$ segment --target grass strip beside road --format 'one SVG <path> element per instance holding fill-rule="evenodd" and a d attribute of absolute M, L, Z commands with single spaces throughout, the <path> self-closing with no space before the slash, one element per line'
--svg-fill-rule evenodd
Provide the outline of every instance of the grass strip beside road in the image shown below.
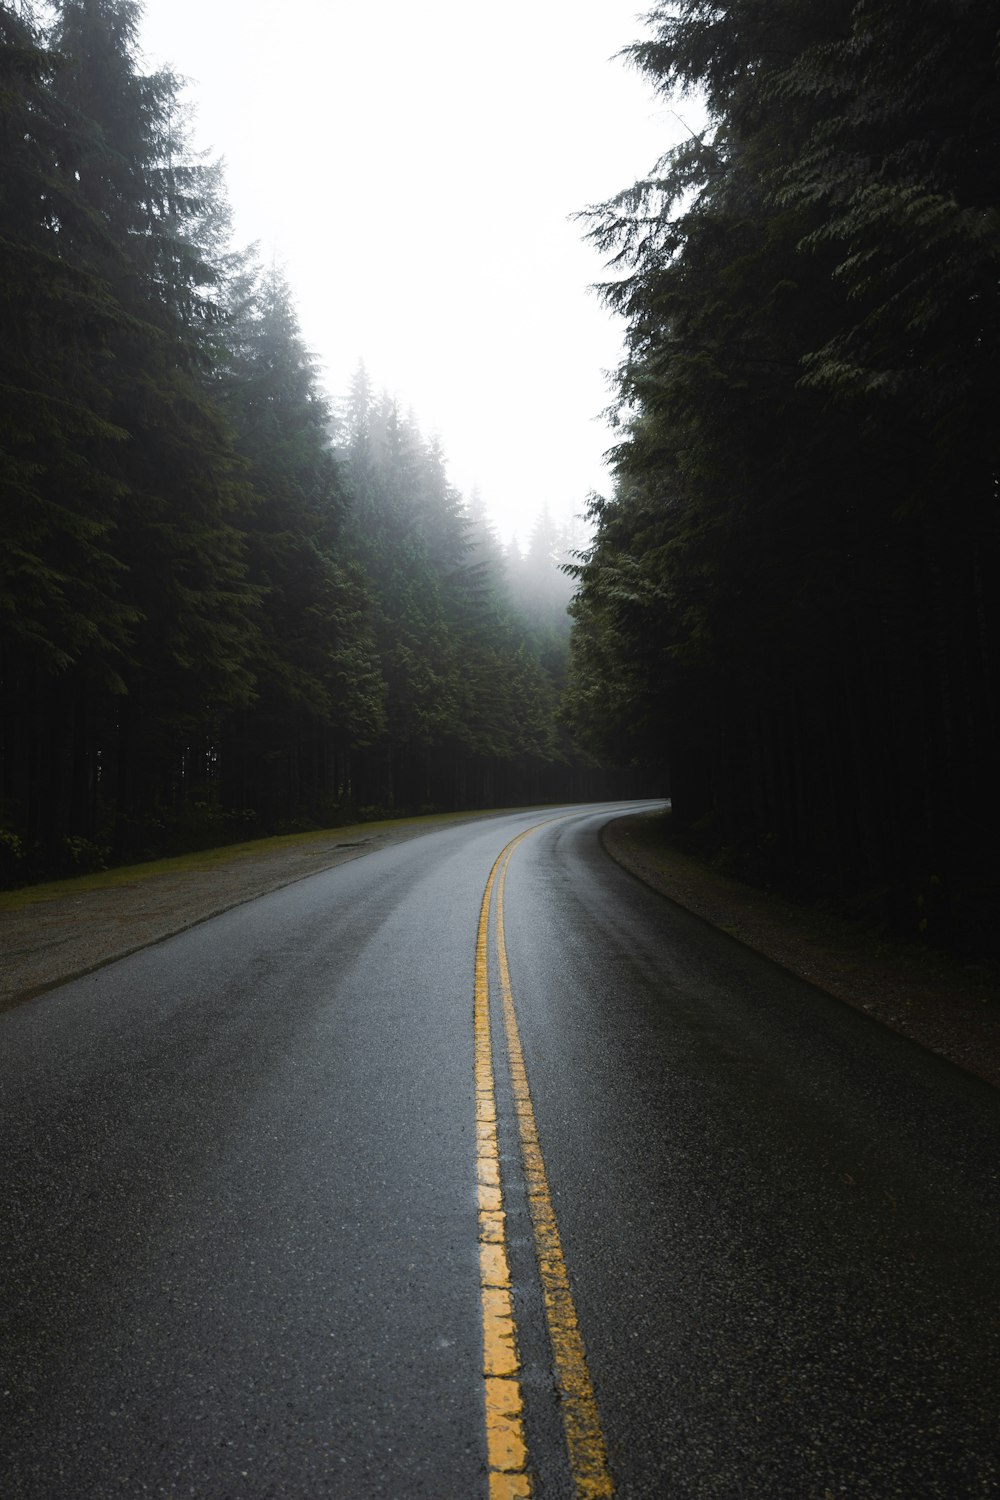
<path fill-rule="evenodd" d="M 429 831 L 436 826 L 498 815 L 502 809 L 433 814 L 352 824 L 312 831 L 267 837 L 94 872 L 0 892 L 0 912 L 20 911 L 32 905 L 90 893 L 127 887 L 162 876 L 205 873 L 249 860 L 260 860 L 294 851 L 320 853 L 325 846 L 344 848 L 354 843 L 367 842 L 384 833 Z"/>
<path fill-rule="evenodd" d="M 248 841 L 7 892 L 0 895 L 0 1012 L 5 1010 L 257 898 L 387 846 L 452 826 L 498 815 L 495 809 L 394 819 Z"/>

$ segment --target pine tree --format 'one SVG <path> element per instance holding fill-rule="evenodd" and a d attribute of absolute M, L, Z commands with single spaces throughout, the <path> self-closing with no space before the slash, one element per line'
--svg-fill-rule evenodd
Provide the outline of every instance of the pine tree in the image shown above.
<path fill-rule="evenodd" d="M 594 213 L 592 235 L 614 260 L 606 297 L 628 320 L 627 352 L 621 368 L 616 494 L 597 510 L 597 540 L 580 573 L 576 649 L 577 720 L 589 719 L 598 704 L 611 716 L 603 743 L 669 759 L 680 821 L 714 826 L 717 839 L 790 878 L 836 885 L 882 881 L 900 893 L 975 858 L 964 832 L 983 787 L 981 769 L 997 749 L 993 652 L 998 623 L 984 587 L 997 459 L 994 424 L 986 420 L 996 343 L 995 135 L 998 103 L 988 6 L 940 0 L 903 11 L 880 1 L 710 5 L 694 1 L 655 9 L 649 38 L 628 51 L 661 92 L 698 87 L 708 104 L 709 129 L 667 154 L 654 174 Z"/>
<path fill-rule="evenodd" d="M 109 347 L 129 321 L 91 262 L 112 251 L 104 225 L 92 219 L 80 193 L 75 145 L 65 113 L 52 88 L 61 65 L 27 8 L 0 7 L 0 86 L 4 116 L 0 141 L 0 670 L 4 724 L 0 804 L 22 854 L 42 846 L 51 859 L 66 830 L 92 831 L 94 766 L 84 722 L 96 695 L 119 691 L 138 613 L 123 595 L 123 565 L 113 538 L 121 489 L 117 475 L 90 462 L 94 451 L 117 452 L 127 440 L 93 365 L 92 350 Z"/>
<path fill-rule="evenodd" d="M 5 8 L 5 61 L 19 84 L 10 97 L 24 124 L 3 137 L 11 160 L 8 232 L 3 248 L 13 271 L 3 313 L 13 337 L 7 345 L 5 464 L 17 488 L 11 513 L 15 639 L 11 653 L 20 693 L 30 695 L 16 798 L 24 832 L 52 863 L 67 832 L 92 836 L 114 807 L 119 849 L 142 848 L 152 821 L 188 797 L 193 764 L 208 765 L 207 744 L 224 706 L 245 700 L 250 690 L 253 595 L 247 588 L 236 516 L 243 499 L 239 467 L 224 425 L 201 386 L 204 359 L 196 288 L 213 275 L 177 224 L 194 224 L 195 208 L 179 191 L 178 143 L 167 135 L 176 102 L 174 80 L 140 76 L 135 53 L 136 7 L 122 0 L 68 0 L 58 7 L 51 44 L 36 33 L 27 48 Z"/>
<path fill-rule="evenodd" d="M 255 705 L 230 723 L 224 765 L 228 802 L 253 812 L 268 827 L 280 818 L 330 816 L 349 798 L 350 751 L 376 739 L 384 727 L 384 688 L 371 625 L 372 604 L 365 577 L 347 553 L 343 537 L 347 505 L 340 468 L 331 447 L 329 409 L 318 389 L 314 362 L 304 344 L 288 284 L 277 268 L 244 277 L 241 306 L 234 308 L 229 336 L 232 350 L 219 390 L 235 427 L 238 449 L 246 461 L 256 500 L 245 520 L 250 576 L 261 597 L 261 637 Z"/>

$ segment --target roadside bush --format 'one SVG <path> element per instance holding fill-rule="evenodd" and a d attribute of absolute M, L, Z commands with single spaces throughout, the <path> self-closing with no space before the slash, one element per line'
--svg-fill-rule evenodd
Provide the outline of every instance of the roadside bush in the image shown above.
<path fill-rule="evenodd" d="M 0 828 L 0 887 L 8 887 L 15 886 L 25 881 L 28 876 L 23 842 L 17 835 L 9 830 Z"/>

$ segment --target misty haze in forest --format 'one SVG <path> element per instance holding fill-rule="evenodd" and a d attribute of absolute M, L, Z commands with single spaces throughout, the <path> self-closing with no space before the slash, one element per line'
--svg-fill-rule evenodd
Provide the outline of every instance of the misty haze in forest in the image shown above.
<path fill-rule="evenodd" d="M 605 494 L 579 494 L 576 524 L 539 504 L 531 525 L 497 537 L 483 496 L 449 481 L 447 446 L 360 366 L 346 389 L 327 390 L 281 266 L 235 241 L 223 167 L 197 149 L 178 77 L 144 68 L 133 0 L 0 5 L 6 131 L 0 139 L 2 212 L 3 754 L 0 764 L 0 873 L 7 884 L 213 843 L 385 813 L 671 793 L 673 838 L 742 877 L 827 901 L 959 951 L 985 951 L 995 907 L 993 778 L 1000 757 L 996 374 L 998 326 L 996 15 L 983 0 L 937 0 L 905 13 L 887 3 L 666 4 L 651 11 L 625 55 L 661 108 L 695 122 L 604 203 L 581 204 L 578 228 L 608 267 L 602 298 L 619 319 L 625 346 L 612 384 L 611 477 Z M 336 160 L 323 191 L 336 200 Z"/>

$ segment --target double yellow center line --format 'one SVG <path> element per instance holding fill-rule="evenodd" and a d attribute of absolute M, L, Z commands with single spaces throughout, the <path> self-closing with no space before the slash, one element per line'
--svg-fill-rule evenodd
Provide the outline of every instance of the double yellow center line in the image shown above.
<path fill-rule="evenodd" d="M 614 1494 L 602 1434 L 539 1141 L 525 1067 L 509 974 L 503 914 L 504 887 L 513 850 L 536 829 L 530 828 L 505 845 L 489 874 L 480 912 L 475 965 L 474 1027 L 479 1239 L 489 1500 L 521 1500 L 532 1495 L 531 1467 L 524 1429 L 521 1369 L 509 1265 L 498 1137 L 494 1066 L 490 1019 L 489 949 L 490 916 L 493 909 L 497 967 L 512 1091 L 548 1330 L 572 1476 L 577 1500 L 600 1500 Z"/>

